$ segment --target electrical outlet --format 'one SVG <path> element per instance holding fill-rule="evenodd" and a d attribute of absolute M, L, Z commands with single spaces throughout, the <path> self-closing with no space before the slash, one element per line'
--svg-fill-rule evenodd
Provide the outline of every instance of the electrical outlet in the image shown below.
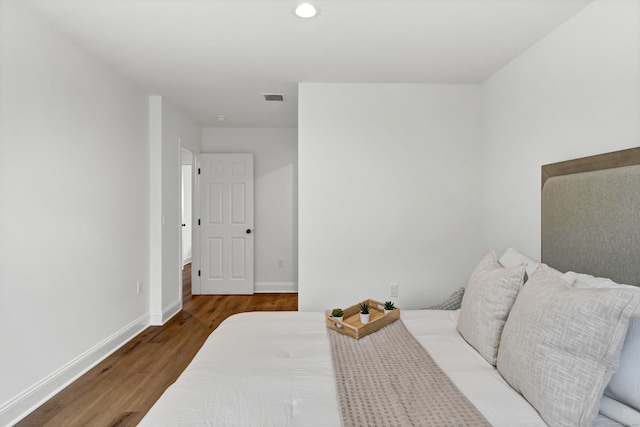
<path fill-rule="evenodd" d="M 139 295 L 141 293 L 142 281 L 138 281 L 136 287 L 137 295 Z"/>
<path fill-rule="evenodd" d="M 398 295 L 398 284 L 391 284 L 389 285 L 390 297 L 397 297 Z"/>
<path fill-rule="evenodd" d="M 285 266 L 285 259 L 283 258 L 279 258 L 278 262 L 278 266 L 282 268 L 283 267 Z"/>

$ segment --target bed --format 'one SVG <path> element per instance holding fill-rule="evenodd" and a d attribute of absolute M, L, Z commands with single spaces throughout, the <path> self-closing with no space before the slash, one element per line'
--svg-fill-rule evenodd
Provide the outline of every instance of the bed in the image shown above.
<path fill-rule="evenodd" d="M 402 310 L 399 324 L 431 359 L 489 426 L 640 426 L 640 327 L 640 213 L 640 148 L 542 166 L 542 264 L 510 247 L 498 257 L 492 250 L 479 261 L 469 279 L 460 307 L 452 310 Z M 281 426 L 400 425 L 479 425 L 475 420 L 426 423 L 396 418 L 390 421 L 367 400 L 363 402 L 349 394 L 336 363 L 336 336 L 345 337 L 326 328 L 324 312 L 254 312 L 231 316 L 214 331 L 185 371 L 149 411 L 139 426 Z M 383 396 L 404 411 L 406 402 L 395 401 L 388 389 Z M 370 417 L 355 421 L 344 414 L 352 410 Z M 388 362 L 391 377 L 402 362 Z"/>

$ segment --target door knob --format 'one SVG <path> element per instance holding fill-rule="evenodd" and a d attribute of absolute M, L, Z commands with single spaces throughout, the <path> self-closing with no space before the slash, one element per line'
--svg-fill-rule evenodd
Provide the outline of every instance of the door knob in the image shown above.
<path fill-rule="evenodd" d="M 247 229 L 246 232 L 246 234 L 251 234 L 252 230 L 251 229 Z"/>

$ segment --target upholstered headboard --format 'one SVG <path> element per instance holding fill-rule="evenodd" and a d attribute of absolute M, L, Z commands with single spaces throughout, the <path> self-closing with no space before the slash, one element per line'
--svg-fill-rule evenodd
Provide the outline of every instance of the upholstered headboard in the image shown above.
<path fill-rule="evenodd" d="M 610 278 L 619 283 L 640 285 L 640 147 L 542 166 L 542 261 L 563 272 L 570 270 Z"/>

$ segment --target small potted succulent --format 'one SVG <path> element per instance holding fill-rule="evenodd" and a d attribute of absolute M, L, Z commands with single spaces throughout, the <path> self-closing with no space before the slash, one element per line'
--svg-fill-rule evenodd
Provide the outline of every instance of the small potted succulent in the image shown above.
<path fill-rule="evenodd" d="M 386 314 L 394 310 L 395 308 L 394 303 L 391 301 L 386 301 L 384 304 L 384 313 Z"/>
<path fill-rule="evenodd" d="M 337 320 L 341 322 L 343 321 L 343 310 L 340 308 L 334 308 L 332 311 L 332 317 Z M 341 327 L 343 326 L 337 323 L 335 324 L 337 327 Z"/>
<path fill-rule="evenodd" d="M 370 318 L 370 309 L 368 303 L 364 302 L 360 304 L 360 321 L 362 324 L 366 324 L 369 322 Z"/>

